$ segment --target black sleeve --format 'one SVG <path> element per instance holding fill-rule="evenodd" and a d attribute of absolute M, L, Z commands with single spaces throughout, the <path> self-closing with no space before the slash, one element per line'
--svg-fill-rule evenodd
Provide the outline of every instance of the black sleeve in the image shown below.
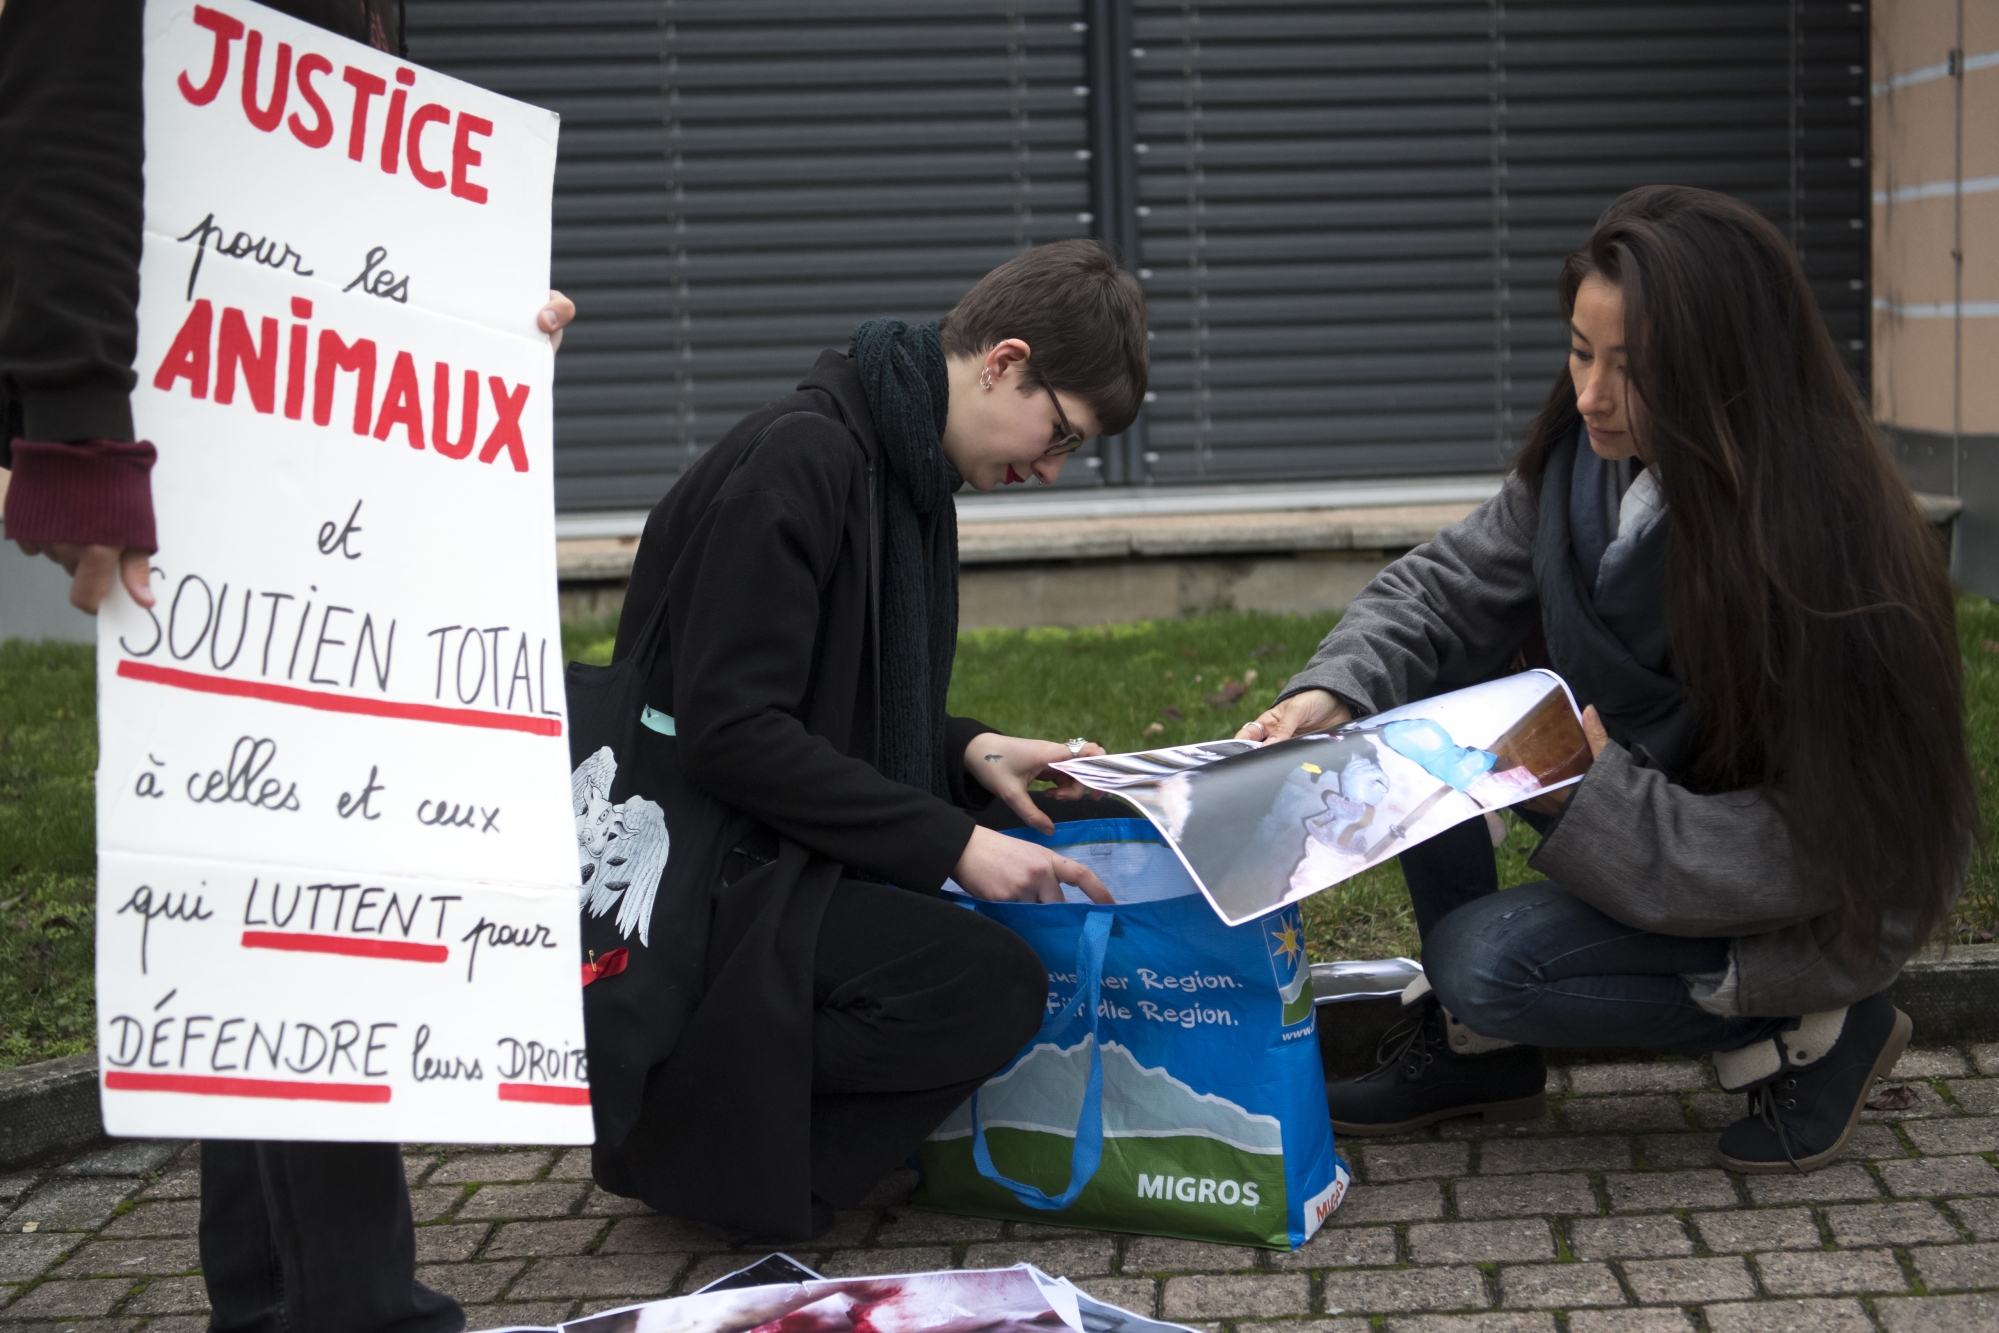
<path fill-rule="evenodd" d="M 23 438 L 50 442 L 133 438 L 131 411 L 143 196 L 142 0 L 9 0 L 0 11 L 0 250 L 0 383 L 14 403 Z"/>
<path fill-rule="evenodd" d="M 812 686 L 816 650 L 821 637 L 821 594 L 842 554 L 843 516 L 855 473 L 845 455 L 852 442 L 837 422 L 775 432 L 698 517 L 666 583 L 674 713 L 687 775 L 710 794 L 810 848 L 907 888 L 933 890 L 948 877 L 974 831 L 970 815 L 924 791 L 893 781 L 806 728 L 799 715 Z"/>

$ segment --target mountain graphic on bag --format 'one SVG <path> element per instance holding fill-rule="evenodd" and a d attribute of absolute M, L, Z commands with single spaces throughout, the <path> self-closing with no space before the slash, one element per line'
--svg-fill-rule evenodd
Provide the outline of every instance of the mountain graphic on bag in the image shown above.
<path fill-rule="evenodd" d="M 1148 821 L 1093 818 L 1059 825 L 1052 838 L 1017 829 L 1012 835 L 1057 848 L 1095 870 L 1119 901 L 1109 909 L 1080 898 L 1060 904 L 964 902 L 1021 934 L 1042 958 L 1051 982 L 1047 1018 L 1035 1041 L 941 1124 L 922 1148 L 924 1179 L 913 1203 L 948 1211 L 1287 1249 L 1301 1245 L 1340 1203 L 1350 1176 L 1335 1150 L 1324 1090 L 1301 920 L 1295 906 L 1232 929 L 1219 919 Z"/>

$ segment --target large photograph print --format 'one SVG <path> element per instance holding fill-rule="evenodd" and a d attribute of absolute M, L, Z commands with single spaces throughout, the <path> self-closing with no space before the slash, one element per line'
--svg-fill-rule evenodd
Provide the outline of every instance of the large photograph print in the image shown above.
<path fill-rule="evenodd" d="M 1086 785 L 1128 799 L 1159 828 L 1224 921 L 1236 925 L 1327 888 L 1462 821 L 1579 781 L 1591 755 L 1573 700 L 1558 675 L 1536 670 L 1424 700 L 1357 721 L 1337 731 L 1270 744 L 1224 741 L 1064 762 L 1056 766 Z"/>

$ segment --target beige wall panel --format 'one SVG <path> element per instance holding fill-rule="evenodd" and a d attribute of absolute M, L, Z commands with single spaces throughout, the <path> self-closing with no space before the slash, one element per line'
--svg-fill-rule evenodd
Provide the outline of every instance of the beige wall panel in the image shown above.
<path fill-rule="evenodd" d="M 1876 419 L 1903 427 L 1948 433 L 1952 428 L 1952 322 L 1948 319 L 1894 319 L 1878 309 L 1875 313 L 1874 342 L 1877 394 L 1874 406 Z M 1962 428 L 1965 433 L 1999 433 L 1999 318 L 1967 318 L 1963 323 L 1964 398 Z"/>
<path fill-rule="evenodd" d="M 1874 297 L 1898 303 L 1947 303 L 1953 299 L 1953 199 L 1948 196 L 1874 206 Z M 1963 195 L 1964 298 L 1967 302 L 1999 300 L 1999 190 Z"/>
<path fill-rule="evenodd" d="M 1955 86 L 1951 80 L 1941 77 L 1872 97 L 1873 188 L 1877 193 L 1952 178 L 1954 167 Z M 1943 61 L 1945 53 L 1940 50 L 1932 62 Z M 1878 71 L 1874 75 L 1876 84 L 1886 81 Z"/>

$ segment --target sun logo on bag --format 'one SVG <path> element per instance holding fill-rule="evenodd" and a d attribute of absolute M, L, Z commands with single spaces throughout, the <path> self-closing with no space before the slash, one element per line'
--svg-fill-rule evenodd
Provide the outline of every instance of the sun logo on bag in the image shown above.
<path fill-rule="evenodd" d="M 1306 959 L 1301 916 L 1294 905 L 1266 919 L 1264 927 L 1266 943 L 1281 1004 L 1281 1022 L 1286 1028 L 1307 1021 L 1313 1017 L 1313 996 L 1310 985 L 1310 968 Z"/>

